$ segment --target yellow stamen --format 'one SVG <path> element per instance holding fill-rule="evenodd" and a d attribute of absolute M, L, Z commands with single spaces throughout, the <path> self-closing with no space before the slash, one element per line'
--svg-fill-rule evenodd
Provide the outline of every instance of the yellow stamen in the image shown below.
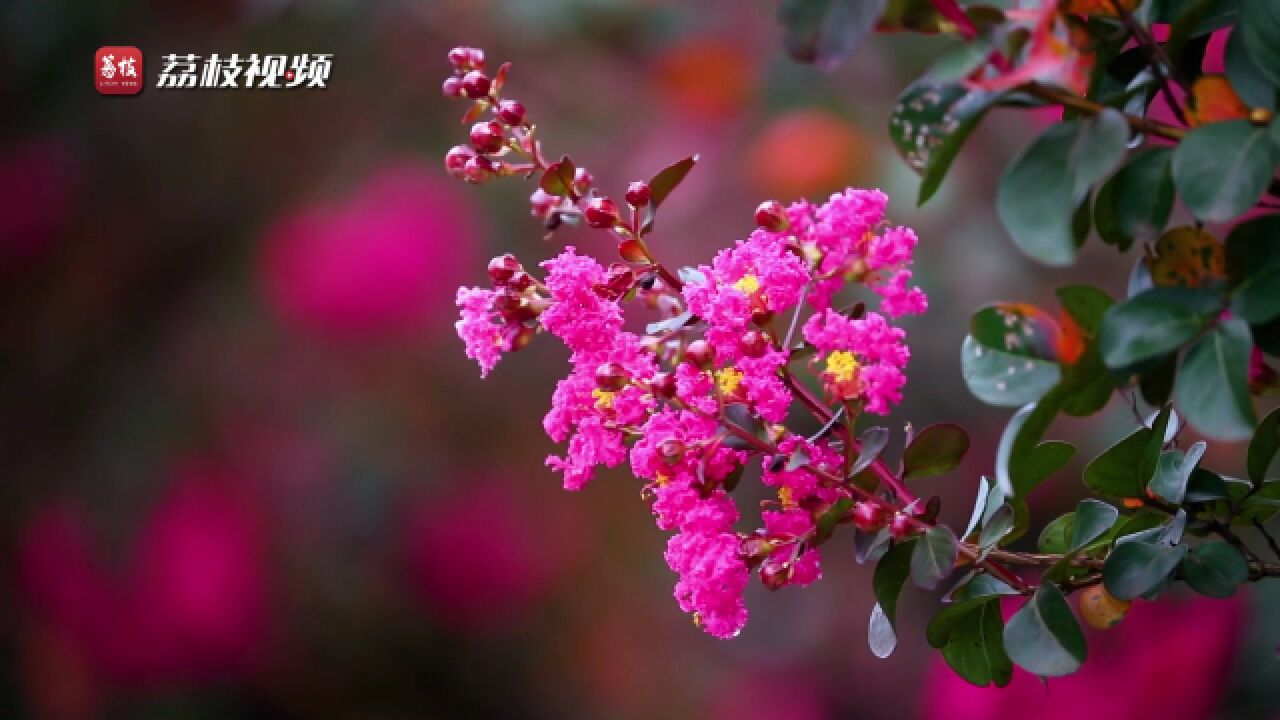
<path fill-rule="evenodd" d="M 662 473 L 658 473 L 655 477 L 655 483 L 659 486 L 666 486 L 669 482 L 671 478 L 667 475 Z"/>
<path fill-rule="evenodd" d="M 729 396 L 734 394 L 738 389 L 743 378 L 743 373 L 735 368 L 724 368 L 716 373 L 716 377 L 719 390 L 724 395 Z"/>
<path fill-rule="evenodd" d="M 616 393 L 597 388 L 592 390 L 592 395 L 595 400 L 595 407 L 601 410 L 612 409 Z"/>
<path fill-rule="evenodd" d="M 733 284 L 733 287 L 748 296 L 759 290 L 760 286 L 759 278 L 753 274 L 747 274 Z"/>
<path fill-rule="evenodd" d="M 777 492 L 779 500 L 785 510 L 796 506 L 792 489 L 788 487 L 780 487 Z"/>
<path fill-rule="evenodd" d="M 860 366 L 853 354 L 847 351 L 834 351 L 826 358 L 826 374 L 836 381 L 841 383 L 853 380 Z"/>

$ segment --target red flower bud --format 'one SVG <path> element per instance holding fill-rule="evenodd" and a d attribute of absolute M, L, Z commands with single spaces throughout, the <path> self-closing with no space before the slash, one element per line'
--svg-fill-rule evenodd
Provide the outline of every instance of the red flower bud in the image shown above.
<path fill-rule="evenodd" d="M 744 333 L 739 343 L 740 349 L 745 356 L 752 358 L 758 358 L 763 356 L 770 347 L 770 342 L 767 336 L 762 332 L 758 330 L 751 330 Z"/>
<path fill-rule="evenodd" d="M 626 294 L 633 286 L 635 282 L 635 275 L 633 270 L 628 266 L 622 263 L 612 263 L 606 272 L 605 281 L 602 288 L 604 297 L 615 300 Z"/>
<path fill-rule="evenodd" d="M 760 575 L 762 583 L 770 590 L 776 590 L 786 585 L 790 580 L 793 574 L 793 565 L 776 562 L 765 562 L 760 569 Z"/>
<path fill-rule="evenodd" d="M 580 194 L 585 194 L 593 183 L 593 176 L 587 169 L 580 167 L 575 170 L 573 182 L 574 189 Z"/>
<path fill-rule="evenodd" d="M 692 342 L 686 347 L 684 355 L 686 360 L 699 368 L 704 370 L 713 367 L 716 353 L 713 346 L 706 341 L 700 339 Z"/>
<path fill-rule="evenodd" d="M 916 529 L 908 516 L 899 513 L 894 515 L 889 523 L 889 530 L 891 538 L 895 540 L 902 540 L 912 536 L 916 533 Z"/>
<path fill-rule="evenodd" d="M 474 156 L 467 160 L 463 168 L 463 176 L 466 181 L 475 184 L 481 184 L 491 179 L 495 173 L 495 169 L 493 164 L 488 158 L 481 156 Z"/>
<path fill-rule="evenodd" d="M 441 90 L 443 96 L 451 98 L 460 98 L 464 97 L 464 86 L 462 78 L 455 76 L 450 76 L 443 81 Z"/>
<path fill-rule="evenodd" d="M 445 156 L 445 168 L 450 175 L 456 178 L 463 178 L 466 164 L 471 158 L 475 157 L 475 153 L 473 149 L 467 146 L 459 145 L 450 149 Z"/>
<path fill-rule="evenodd" d="M 778 201 L 767 201 L 760 204 L 757 208 L 755 215 L 756 224 L 760 227 L 775 232 L 781 232 L 790 225 L 784 208 Z"/>
<path fill-rule="evenodd" d="M 456 70 L 465 72 L 470 70 L 483 68 L 485 60 L 485 55 L 483 49 L 461 46 L 456 47 L 449 51 L 448 58 L 450 62 Z"/>
<path fill-rule="evenodd" d="M 768 326 L 774 317 L 774 313 L 766 308 L 762 307 L 757 307 L 752 310 L 752 319 L 755 324 L 762 327 Z"/>
<path fill-rule="evenodd" d="M 889 518 L 889 511 L 878 504 L 870 502 L 859 502 L 854 505 L 853 512 L 853 522 L 858 529 L 868 533 L 875 533 L 884 527 Z"/>
<path fill-rule="evenodd" d="M 628 385 L 629 377 L 624 367 L 616 362 L 606 362 L 597 367 L 595 374 L 596 384 L 600 389 L 611 392 L 618 392 Z"/>
<path fill-rule="evenodd" d="M 506 283 L 507 287 L 517 292 L 522 292 L 530 287 L 534 284 L 534 278 L 522 269 L 514 273 Z"/>
<path fill-rule="evenodd" d="M 491 81 L 481 70 L 473 70 L 465 74 L 462 79 L 464 93 L 466 97 L 473 99 L 480 99 L 488 96 L 491 86 Z"/>
<path fill-rule="evenodd" d="M 501 124 L 493 121 L 482 121 L 474 124 L 470 131 L 470 141 L 477 151 L 484 153 L 491 153 L 496 152 L 502 148 L 505 142 L 505 132 Z"/>
<path fill-rule="evenodd" d="M 686 450 L 686 446 L 681 440 L 674 438 L 670 438 L 661 442 L 658 447 L 658 453 L 663 460 L 669 464 L 673 464 L 682 458 Z"/>
<path fill-rule="evenodd" d="M 608 229 L 614 227 L 618 219 L 617 207 L 613 201 L 606 197 L 592 197 L 587 203 L 584 212 L 585 220 L 589 226 L 599 229 Z"/>
<path fill-rule="evenodd" d="M 511 343 L 512 351 L 519 351 L 528 345 L 536 334 L 536 327 L 521 326 L 514 336 Z"/>
<path fill-rule="evenodd" d="M 522 265 L 513 254 L 508 253 L 503 255 L 492 258 L 487 269 L 492 282 L 496 286 L 502 286 L 508 283 L 515 273 L 522 270 Z"/>
<path fill-rule="evenodd" d="M 630 183 L 626 192 L 625 197 L 626 202 L 630 205 L 637 208 L 648 206 L 652 194 L 649 185 L 643 182 L 638 181 Z"/>
<path fill-rule="evenodd" d="M 518 126 L 523 124 L 526 111 L 523 105 L 519 101 L 507 99 L 501 102 L 497 109 L 497 116 L 500 121 L 510 126 Z"/>
<path fill-rule="evenodd" d="M 649 385 L 652 392 L 656 397 L 671 398 L 675 397 L 677 390 L 677 386 L 674 374 L 666 372 L 660 372 L 655 374 Z"/>
<path fill-rule="evenodd" d="M 620 240 L 618 247 L 619 256 L 624 260 L 631 262 L 646 262 L 648 259 L 641 244 L 633 238 L 627 238 Z M 641 282 L 641 286 L 646 290 L 652 287 L 652 276 L 646 276 Z"/>

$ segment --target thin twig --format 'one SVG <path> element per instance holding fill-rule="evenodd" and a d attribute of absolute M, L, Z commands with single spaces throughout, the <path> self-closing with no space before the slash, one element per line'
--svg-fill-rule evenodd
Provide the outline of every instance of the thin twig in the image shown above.
<path fill-rule="evenodd" d="M 1160 44 L 1137 22 L 1132 13 L 1115 0 L 1109 0 L 1123 22 L 1138 42 L 1147 56 L 1161 93 L 1177 119 L 1184 125 L 1188 124 L 1184 113 L 1172 91 L 1165 68 L 1172 68 L 1172 64 Z"/>
<path fill-rule="evenodd" d="M 1280 560 L 1280 547 L 1275 539 L 1266 529 L 1262 522 L 1256 518 L 1252 518 L 1252 523 L 1265 539 L 1269 547 L 1275 556 Z"/>
<path fill-rule="evenodd" d="M 1031 95 L 1054 104 L 1059 104 L 1090 115 L 1096 115 L 1111 108 L 1067 91 L 1043 84 L 1034 82 L 1021 86 L 1021 89 Z M 1188 133 L 1186 129 L 1144 117 L 1121 113 L 1122 116 L 1132 129 L 1138 132 L 1157 136 L 1174 141 L 1180 141 Z"/>

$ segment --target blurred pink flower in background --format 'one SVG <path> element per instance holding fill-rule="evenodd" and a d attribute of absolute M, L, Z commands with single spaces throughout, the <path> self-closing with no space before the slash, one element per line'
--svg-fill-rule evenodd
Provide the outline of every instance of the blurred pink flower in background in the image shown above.
<path fill-rule="evenodd" d="M 266 525 L 217 466 L 192 465 L 178 469 L 174 481 L 148 515 L 121 572 L 111 572 L 109 562 L 100 555 L 85 513 L 67 502 L 58 502 L 32 516 L 18 543 L 19 584 L 36 620 L 56 626 L 99 675 L 110 680 L 145 686 L 174 682 L 207 680 L 247 672 L 266 649 L 270 632 Z"/>
<path fill-rule="evenodd" d="M 977 688 L 964 681 L 938 658 L 924 691 L 924 718 L 1002 720 L 1034 717 L 1044 720 L 1129 720 L 1133 718 L 1160 718 L 1164 720 L 1195 720 L 1214 717 L 1235 652 L 1246 605 L 1241 599 L 1225 600 L 1173 596 L 1157 602 L 1136 602 L 1124 621 L 1108 631 L 1086 629 L 1089 658 L 1080 671 L 1067 677 L 1048 680 L 1047 686 L 1038 678 L 1015 667 L 1013 681 L 1005 688 Z"/>
<path fill-rule="evenodd" d="M 476 631 L 496 630 L 519 618 L 548 593 L 581 558 L 581 526 L 558 504 L 536 502 L 509 482 L 483 477 L 459 484 L 444 495 L 425 494 L 409 502 L 405 518 L 405 561 L 411 582 L 425 606 L 444 623 L 457 623 Z"/>
<path fill-rule="evenodd" d="M 0 151 L 0 198 L 4 199 L 4 212 L 0 214 L 0 262 L 29 259 L 47 250 L 65 229 L 81 174 L 79 162 L 65 142 L 56 138 L 46 137 L 29 139 L 16 146 Z"/>
<path fill-rule="evenodd" d="M 278 316 L 293 327 L 332 340 L 404 339 L 427 332 L 427 325 L 444 327 L 443 318 L 453 306 L 452 293 L 478 256 L 482 240 L 471 202 L 439 172 L 412 161 L 400 161 L 379 168 L 345 200 L 315 202 L 283 215 L 264 232 L 259 261 L 260 280 L 267 300 Z"/>

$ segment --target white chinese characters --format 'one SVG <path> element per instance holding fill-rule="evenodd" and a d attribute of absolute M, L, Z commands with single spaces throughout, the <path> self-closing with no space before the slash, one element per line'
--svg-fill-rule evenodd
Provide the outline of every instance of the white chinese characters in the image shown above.
<path fill-rule="evenodd" d="M 266 89 L 325 88 L 330 75 L 333 55 L 307 53 L 294 55 L 253 53 L 246 56 L 235 53 L 224 56 L 214 52 L 206 57 L 193 54 L 172 54 L 163 55 L 163 65 L 157 81 L 157 89 Z"/>

